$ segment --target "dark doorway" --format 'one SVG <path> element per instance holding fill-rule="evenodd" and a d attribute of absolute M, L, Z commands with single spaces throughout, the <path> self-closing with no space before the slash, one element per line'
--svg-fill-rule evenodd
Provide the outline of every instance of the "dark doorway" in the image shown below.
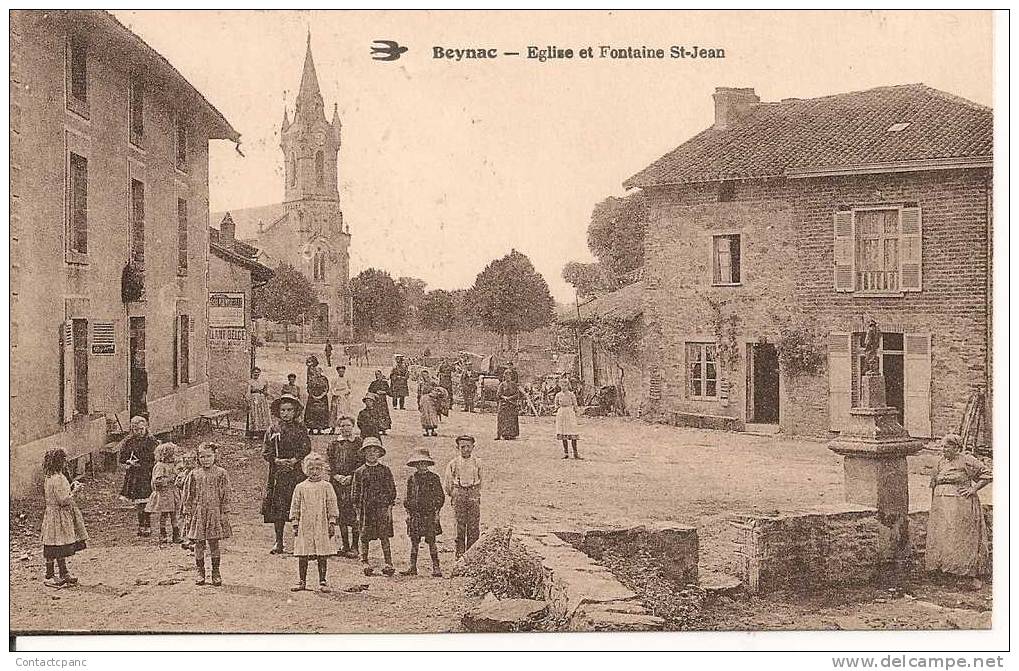
<path fill-rule="evenodd" d="M 140 416 L 148 417 L 146 397 L 148 385 L 145 358 L 145 317 L 131 317 L 129 321 L 129 387 L 128 391 L 129 405 L 129 413 L 131 417 Z"/>
<path fill-rule="evenodd" d="M 756 423 L 765 423 L 774 424 L 779 422 L 779 363 L 775 345 L 759 343 L 748 345 L 748 409 L 749 421 Z"/>
<path fill-rule="evenodd" d="M 898 410 L 898 420 L 901 425 L 904 418 L 904 366 L 903 335 L 899 333 L 882 333 L 882 372 L 885 378 L 886 398 L 886 404 Z"/>

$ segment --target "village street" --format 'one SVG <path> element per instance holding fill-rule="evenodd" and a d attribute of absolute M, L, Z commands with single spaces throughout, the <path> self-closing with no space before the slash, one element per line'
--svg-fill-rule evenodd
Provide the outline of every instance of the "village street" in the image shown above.
<path fill-rule="evenodd" d="M 460 630 L 460 617 L 474 600 L 464 597 L 462 579 L 448 577 L 453 563 L 452 512 L 444 509 L 441 560 L 447 577 L 362 577 L 357 560 L 330 559 L 331 594 L 289 592 L 296 578 L 296 561 L 268 554 L 273 530 L 258 515 L 266 473 L 260 445 L 235 431 L 206 436 L 224 445 L 221 462 L 231 476 L 234 537 L 224 544 L 223 588 L 193 585 L 193 558 L 176 546 L 159 549 L 155 538 L 136 538 L 133 513 L 116 500 L 122 474 L 109 472 L 89 481 L 81 500 L 91 535 L 88 549 L 72 558 L 70 566 L 82 583 L 75 589 L 51 590 L 42 586 L 42 555 L 37 535 L 42 511 L 38 496 L 12 508 L 11 625 L 14 630 L 246 632 L 447 632 Z M 481 525 L 572 530 L 669 522 L 695 525 L 699 528 L 701 571 L 725 570 L 730 561 L 727 516 L 742 511 L 790 511 L 842 502 L 842 460 L 818 442 L 651 425 L 624 418 L 583 419 L 580 461 L 562 460 L 551 418 L 521 417 L 521 440 L 493 442 L 495 415 L 453 412 L 436 438 L 422 438 L 416 410 L 394 411 L 394 429 L 385 441 L 399 493 L 394 513 L 394 560 L 398 569 L 406 566 L 408 548 L 401 502 L 409 469 L 403 464 L 413 448 L 428 446 L 440 472 L 454 453 L 453 437 L 461 433 L 476 434 L 486 474 Z M 811 597 L 777 594 L 764 599 L 722 600 L 704 621 L 707 628 L 922 628 L 951 626 L 951 613 L 976 614 L 990 607 L 990 587 L 972 595 L 920 585 L 908 599 L 887 600 L 875 587 Z M 294 371 L 303 383 L 304 352 L 296 346 L 286 355 L 277 349 L 259 363 L 273 384 Z M 923 508 L 930 454 L 910 459 L 913 507 Z M 375 367 L 352 367 L 355 393 L 364 389 Z M 314 436 L 313 449 L 324 452 L 329 436 Z M 362 584 L 369 587 L 360 593 L 343 591 Z"/>

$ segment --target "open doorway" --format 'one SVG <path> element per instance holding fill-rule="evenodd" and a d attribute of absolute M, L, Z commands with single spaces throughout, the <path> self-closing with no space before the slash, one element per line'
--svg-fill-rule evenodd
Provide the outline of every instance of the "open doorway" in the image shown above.
<path fill-rule="evenodd" d="M 773 344 L 761 343 L 748 343 L 747 348 L 747 422 L 767 424 L 777 424 L 779 420 L 779 365 L 777 351 Z"/>

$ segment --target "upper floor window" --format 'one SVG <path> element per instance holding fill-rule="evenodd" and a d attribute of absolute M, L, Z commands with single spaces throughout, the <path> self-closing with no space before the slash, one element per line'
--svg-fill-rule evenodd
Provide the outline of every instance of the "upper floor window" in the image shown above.
<path fill-rule="evenodd" d="M 735 200 L 735 182 L 731 181 L 723 181 L 719 183 L 718 202 L 731 202 Z"/>
<path fill-rule="evenodd" d="M 324 186 L 324 155 L 322 151 L 317 151 L 315 157 L 315 166 L 316 182 L 318 186 Z"/>
<path fill-rule="evenodd" d="M 177 228 L 178 232 L 177 239 L 178 253 L 177 274 L 180 278 L 188 275 L 188 228 L 187 201 L 184 199 L 177 199 Z"/>
<path fill-rule="evenodd" d="M 131 80 L 129 96 L 129 108 L 130 140 L 133 145 L 141 147 L 144 134 L 144 112 L 143 108 L 144 88 L 143 84 L 140 78 L 135 77 Z"/>
<path fill-rule="evenodd" d="M 70 35 L 67 46 L 66 69 L 66 100 L 67 108 L 85 118 L 89 118 L 87 63 L 87 44 L 85 39 L 78 35 Z"/>
<path fill-rule="evenodd" d="M 67 223 L 68 243 L 68 248 L 71 253 L 85 255 L 88 251 L 88 159 L 70 152 L 68 164 L 68 219 Z"/>
<path fill-rule="evenodd" d="M 175 141 L 175 164 L 178 171 L 187 172 L 188 157 L 187 136 L 187 124 L 182 114 L 178 113 L 175 117 L 175 129 L 174 133 Z"/>
<path fill-rule="evenodd" d="M 920 207 L 911 206 L 894 206 L 890 207 L 871 207 L 839 210 L 835 214 L 834 229 L 835 291 L 880 294 L 921 291 L 922 284 L 922 228 Z"/>
<path fill-rule="evenodd" d="M 131 179 L 131 229 L 130 233 L 131 251 L 131 259 L 138 271 L 144 271 L 145 255 L 145 194 L 144 183 L 135 179 Z"/>
<path fill-rule="evenodd" d="M 738 234 L 712 235 L 712 284 L 717 285 L 737 285 L 741 283 L 741 236 Z"/>

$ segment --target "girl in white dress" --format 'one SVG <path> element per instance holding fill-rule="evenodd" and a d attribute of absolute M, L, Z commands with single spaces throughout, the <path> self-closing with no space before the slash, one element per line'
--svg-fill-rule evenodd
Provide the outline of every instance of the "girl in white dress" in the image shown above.
<path fill-rule="evenodd" d="M 579 404 L 575 395 L 570 389 L 569 382 L 565 377 L 560 384 L 560 391 L 554 396 L 557 409 L 555 425 L 557 439 L 562 441 L 564 453 L 563 459 L 569 459 L 569 451 L 572 446 L 573 459 L 581 459 L 578 453 L 577 444 L 579 437 L 579 429 L 576 409 Z"/>

